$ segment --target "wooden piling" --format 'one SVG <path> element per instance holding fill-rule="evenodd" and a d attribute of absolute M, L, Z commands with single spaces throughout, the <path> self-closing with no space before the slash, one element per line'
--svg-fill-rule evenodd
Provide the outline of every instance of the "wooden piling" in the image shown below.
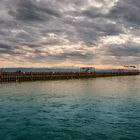
<path fill-rule="evenodd" d="M 89 78 L 101 77 L 118 76 L 124 76 L 139 75 L 139 72 L 105 72 L 107 73 L 103 72 L 89 72 L 91 73 L 83 72 L 23 72 L 25 73 L 21 72 L 20 73 L 14 72 L 1 72 L 0 75 L 0 82 L 10 82 L 14 81 L 16 82 L 25 81 L 29 81 L 46 80 L 50 80 L 67 79 L 72 79 Z"/>

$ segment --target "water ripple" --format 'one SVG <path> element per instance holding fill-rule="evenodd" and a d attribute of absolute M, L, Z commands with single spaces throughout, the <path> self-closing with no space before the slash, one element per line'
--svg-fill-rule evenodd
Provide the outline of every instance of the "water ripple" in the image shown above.
<path fill-rule="evenodd" d="M 134 76 L 130 77 L 104 78 L 95 79 L 73 80 L 37 82 L 13 83 L 1 84 L 0 87 L 0 139 L 3 140 L 71 140 L 140 140 L 140 92 L 139 94 L 140 88 L 140 79 Z"/>

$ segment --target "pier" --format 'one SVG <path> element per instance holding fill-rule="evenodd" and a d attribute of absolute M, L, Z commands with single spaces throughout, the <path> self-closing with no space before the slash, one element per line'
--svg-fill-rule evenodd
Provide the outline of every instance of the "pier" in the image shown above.
<path fill-rule="evenodd" d="M 103 77 L 120 76 L 126 76 L 139 75 L 139 72 L 0 72 L 0 82 L 14 82 L 27 81 L 31 81 L 48 80 L 54 80 L 69 79 L 73 79 L 90 78 Z"/>

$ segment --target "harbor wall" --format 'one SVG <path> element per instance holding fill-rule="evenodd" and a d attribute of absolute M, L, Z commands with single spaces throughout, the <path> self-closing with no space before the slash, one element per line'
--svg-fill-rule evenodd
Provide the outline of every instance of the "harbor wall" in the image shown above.
<path fill-rule="evenodd" d="M 91 73 L 85 72 L 0 72 L 0 82 L 11 82 L 30 81 L 47 80 L 54 80 L 69 79 L 73 79 L 90 78 L 102 77 L 119 76 L 126 76 L 139 75 L 139 72 L 89 72 Z"/>

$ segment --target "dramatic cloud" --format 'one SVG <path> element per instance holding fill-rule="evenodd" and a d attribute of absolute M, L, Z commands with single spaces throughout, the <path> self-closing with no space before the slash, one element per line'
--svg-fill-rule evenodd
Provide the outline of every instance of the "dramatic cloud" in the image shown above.
<path fill-rule="evenodd" d="M 66 0 L 0 0 L 0 67 L 5 66 L 5 67 L 18 66 L 39 66 L 43 67 L 52 66 L 89 65 L 112 65 L 135 64 L 140 64 L 140 4 L 138 0 L 70 0 L 72 1 Z"/>

